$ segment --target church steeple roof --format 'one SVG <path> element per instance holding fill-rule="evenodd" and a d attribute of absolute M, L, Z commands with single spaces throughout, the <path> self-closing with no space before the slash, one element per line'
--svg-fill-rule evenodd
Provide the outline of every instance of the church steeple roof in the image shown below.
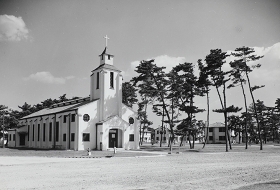
<path fill-rule="evenodd" d="M 110 55 L 111 57 L 115 57 L 113 55 L 108 52 L 108 46 L 107 48 L 108 44 L 108 40 L 110 39 L 107 35 L 103 37 L 105 38 L 105 48 L 101 54 L 98 56 L 106 55 Z"/>
<path fill-rule="evenodd" d="M 109 38 L 107 36 L 107 35 L 104 37 L 106 41 L 105 40 L 106 44 L 105 42 L 105 48 L 101 54 L 99 55 L 100 59 L 100 65 L 109 64 L 109 65 L 113 65 L 113 59 L 114 55 L 110 54 L 108 51 L 107 41 Z"/>
<path fill-rule="evenodd" d="M 105 55 L 109 55 L 113 57 L 115 56 L 113 55 L 108 52 L 108 48 L 106 46 L 105 48 L 101 54 L 99 56 Z"/>

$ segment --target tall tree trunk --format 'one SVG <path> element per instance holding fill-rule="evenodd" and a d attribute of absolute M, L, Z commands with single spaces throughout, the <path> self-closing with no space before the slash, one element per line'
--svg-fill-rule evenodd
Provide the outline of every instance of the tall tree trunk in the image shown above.
<path fill-rule="evenodd" d="M 239 130 L 239 136 L 238 134 L 239 138 L 239 145 L 241 142 L 241 132 Z"/>
<path fill-rule="evenodd" d="M 224 113 L 225 127 L 225 131 L 226 145 L 226 152 L 228 152 L 228 133 L 227 118 L 226 104 L 226 100 L 225 87 L 225 83 L 223 83 L 223 88 L 224 102 L 224 107 L 223 105 L 224 109 Z"/>
<path fill-rule="evenodd" d="M 171 114 L 172 128 L 170 125 L 170 128 L 173 132 L 173 126 L 174 128 L 173 124 L 174 116 L 174 103 L 173 96 L 171 100 L 172 102 L 171 107 L 172 105 L 171 110 Z M 172 138 L 171 136 L 170 149 L 170 153 L 172 153 L 173 143 L 173 142 L 175 138 L 174 132 L 171 133 Z"/>
<path fill-rule="evenodd" d="M 173 117 L 172 120 L 167 109 L 165 101 L 165 97 L 164 97 L 163 93 L 160 93 L 160 98 L 162 102 L 164 110 L 165 110 L 166 115 L 169 122 L 171 136 L 170 141 L 171 139 L 170 146 L 170 153 L 172 153 L 172 145 L 174 138 L 174 132 L 173 128 L 174 126 L 173 121 Z M 152 75 L 152 77 L 158 89 L 160 89 L 159 86 L 159 84 L 154 75 Z M 173 97 L 172 99 L 172 106 L 173 104 Z"/>
<path fill-rule="evenodd" d="M 192 149 L 192 146 L 190 138 L 190 134 L 188 134 L 188 138 L 190 149 Z"/>
<path fill-rule="evenodd" d="M 231 137 L 230 139 L 231 136 L 229 130 L 228 130 L 227 134 L 228 132 L 228 142 L 230 149 L 231 151 L 232 149 L 232 145 L 231 147 L 232 142 L 231 144 Z"/>
<path fill-rule="evenodd" d="M 169 142 L 170 148 L 169 146 L 170 154 L 172 154 L 173 144 L 172 146 L 174 139 L 174 137 L 171 133 L 171 137 L 169 138 Z"/>
<path fill-rule="evenodd" d="M 164 109 L 161 110 L 163 110 L 162 113 L 163 111 L 162 116 L 162 120 L 161 133 L 160 132 L 161 136 L 160 143 L 160 147 L 162 147 L 162 140 L 163 130 L 164 116 Z"/>
<path fill-rule="evenodd" d="M 209 103 L 209 91 L 207 88 L 207 94 L 206 92 L 207 98 L 207 115 L 206 130 L 206 134 L 205 141 L 203 145 L 202 150 L 204 148 L 208 140 L 209 130 L 209 110 L 210 110 L 209 106 L 210 108 Z"/>
<path fill-rule="evenodd" d="M 145 103 L 146 101 L 145 108 L 145 121 L 147 121 L 147 108 L 148 102 L 146 102 L 147 99 L 145 95 Z M 143 132 L 142 136 L 141 145 L 142 145 L 144 137 L 144 130 L 146 126 L 144 125 L 147 123 L 144 123 L 142 132 Z"/>
<path fill-rule="evenodd" d="M 192 148 L 194 149 L 195 143 L 195 139 L 196 135 L 195 134 L 191 135 L 193 136 L 193 144 Z"/>
<path fill-rule="evenodd" d="M 228 152 L 228 135 L 227 130 L 228 132 L 227 121 L 226 122 L 227 118 L 226 107 L 225 102 L 226 104 L 225 100 L 226 102 L 225 97 L 225 85 L 224 83 L 223 87 L 224 101 L 224 105 L 220 94 L 220 93 L 218 89 L 218 87 L 219 86 L 215 85 L 219 98 L 222 108 L 224 111 L 225 127 L 225 134 L 226 148 L 226 152 Z"/>
<path fill-rule="evenodd" d="M 245 71 L 248 82 L 250 92 L 253 102 L 254 110 L 257 123 L 258 129 L 258 131 L 259 135 L 258 133 L 260 144 L 260 150 L 264 149 L 262 147 L 261 131 L 258 117 L 256 106 L 255 101 L 251 87 L 251 86 L 247 70 Z"/>
<path fill-rule="evenodd" d="M 143 145 L 142 144 L 141 139 L 142 141 L 142 132 L 141 131 L 142 127 L 142 123 L 140 123 L 139 136 L 140 134 L 139 146 Z"/>
<path fill-rule="evenodd" d="M 171 136 L 169 136 L 168 143 L 168 147 L 170 147 Z"/>
<path fill-rule="evenodd" d="M 180 146 L 183 146 L 183 141 L 185 136 L 184 134 L 181 138 Z"/>
<path fill-rule="evenodd" d="M 248 149 L 248 135 L 247 126 L 247 122 L 248 110 L 246 96 L 244 89 L 243 83 L 241 79 L 240 80 L 240 81 L 242 89 L 243 97 L 244 97 L 245 111 L 246 115 L 245 120 L 245 149 Z"/>

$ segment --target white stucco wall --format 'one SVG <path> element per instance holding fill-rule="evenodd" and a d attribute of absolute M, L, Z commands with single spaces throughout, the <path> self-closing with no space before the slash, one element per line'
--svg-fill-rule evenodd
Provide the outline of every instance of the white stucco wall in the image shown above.
<path fill-rule="evenodd" d="M 123 104 L 122 105 L 122 119 L 125 121 L 129 122 L 129 118 L 132 117 L 134 120 L 134 124 L 130 124 L 130 131 L 128 132 L 132 132 L 133 129 L 134 137 L 134 149 L 138 149 L 139 147 L 140 134 L 139 133 L 140 124 L 138 120 L 137 121 L 137 116 L 136 112 L 127 106 Z M 130 144 L 132 144 L 131 142 Z"/>
<path fill-rule="evenodd" d="M 61 149 L 72 149 L 73 151 L 74 147 L 75 141 L 71 141 L 71 133 L 76 133 L 76 118 L 77 120 L 76 112 L 74 111 L 68 111 L 70 112 L 65 112 L 57 115 L 57 117 L 59 120 L 59 141 L 56 142 L 56 145 L 61 145 Z M 72 122 L 71 119 L 73 113 L 75 116 L 75 122 Z M 66 135 L 66 137 L 65 142 L 63 138 L 63 137 L 65 133 Z M 66 116 L 66 121 L 64 124 L 64 116 Z M 69 123 L 70 125 L 70 132 L 69 129 Z M 69 140 L 70 142 L 70 148 L 69 145 Z M 70 117 L 69 115 L 70 113 Z"/>
<path fill-rule="evenodd" d="M 95 72 L 94 74 L 93 72 L 90 77 L 90 100 L 92 101 L 94 98 L 94 91 L 95 83 L 94 85 L 95 80 L 94 76 L 95 78 L 96 76 Z"/>
<path fill-rule="evenodd" d="M 122 134 L 118 134 L 118 147 L 120 148 L 124 148 L 126 141 L 125 136 L 126 130 L 128 126 L 129 125 L 118 117 L 117 116 L 104 123 L 103 124 L 103 133 L 102 138 L 103 150 L 105 150 L 109 148 L 109 130 L 112 129 L 119 129 L 119 131 L 118 132 Z M 122 144 L 119 144 L 120 143 Z"/>
<path fill-rule="evenodd" d="M 78 120 L 79 128 L 77 132 L 78 138 L 78 145 L 77 149 L 80 150 L 86 150 L 87 148 L 94 149 L 96 148 L 96 124 L 99 120 L 98 112 L 99 108 L 99 100 L 97 100 L 79 108 L 78 111 L 78 115 L 79 119 Z M 90 141 L 84 142 L 83 139 L 83 133 L 89 133 L 90 135 Z M 83 120 L 83 118 L 84 114 L 88 114 L 90 116 L 90 120 L 87 122 Z"/>
<path fill-rule="evenodd" d="M 100 140 L 102 141 L 98 141 L 99 143 L 102 142 L 102 150 L 107 150 L 109 147 L 109 130 L 112 129 L 118 129 L 118 146 L 119 148 L 123 148 L 127 150 L 132 149 L 138 149 L 139 147 L 139 135 L 136 129 L 135 125 L 129 125 L 129 123 L 123 120 L 117 116 L 116 116 L 103 123 L 103 125 L 99 127 L 100 132 L 99 131 L 98 135 L 100 135 Z M 129 135 L 132 134 L 134 135 L 134 141 L 129 141 Z M 102 132 L 102 136 L 101 133 L 99 133 Z"/>
<path fill-rule="evenodd" d="M 119 115 L 119 99 L 118 101 L 119 94 L 118 96 L 119 90 L 119 86 L 117 80 L 119 80 L 118 74 L 119 73 L 112 70 L 108 70 L 107 68 L 106 72 L 104 72 L 104 110 L 104 115 L 103 119 L 105 119 L 113 115 Z M 110 87 L 110 73 L 113 72 L 114 74 L 113 82 L 114 82 L 113 88 Z"/>
<path fill-rule="evenodd" d="M 97 70 L 93 72 L 91 76 L 91 80 L 90 89 L 91 89 L 90 94 L 90 99 L 92 100 L 101 98 L 101 87 L 103 83 L 102 77 L 103 79 L 103 75 L 104 74 L 100 73 L 101 70 Z M 99 87 L 97 90 L 97 74 L 99 72 Z"/>
<path fill-rule="evenodd" d="M 71 122 L 71 115 L 76 113 L 74 110 L 73 111 L 65 112 L 56 114 L 56 120 L 54 119 L 55 115 L 54 114 L 50 115 L 46 115 L 32 118 L 21 121 L 21 125 L 25 125 L 24 126 L 17 129 L 16 136 L 17 142 L 16 140 L 16 144 L 17 148 L 23 146 L 19 144 L 20 138 L 19 133 L 24 132 L 26 132 L 25 139 L 25 145 L 22 147 L 39 148 L 48 149 L 53 148 L 54 144 L 58 147 L 62 149 L 74 149 L 75 142 L 70 142 L 70 148 L 69 145 L 68 141 L 72 139 L 69 138 L 69 115 L 67 114 L 70 114 L 70 135 L 76 131 L 76 123 L 77 115 L 75 118 L 75 122 Z M 55 135 L 54 137 L 55 129 L 55 123 L 53 122 L 59 122 L 59 140 L 54 143 Z M 51 142 L 49 138 L 50 128 L 50 122 L 52 127 Z M 68 115 L 65 124 L 63 120 L 64 115 Z M 63 134 L 66 134 L 66 141 L 63 141 Z M 33 138 L 33 124 L 34 126 L 34 141 Z M 28 138 L 28 125 L 29 127 L 29 141 Z M 40 131 L 38 131 L 38 128 L 40 124 Z M 45 135 L 44 133 L 44 124 L 45 125 Z M 38 137 L 39 134 L 39 139 Z"/>
<path fill-rule="evenodd" d="M 110 59 L 108 59 L 108 55 L 104 54 L 106 55 L 103 55 L 103 60 L 101 55 L 100 57 L 100 62 L 101 66 L 103 64 L 108 64 L 113 65 L 113 57 L 111 54 Z"/>
<path fill-rule="evenodd" d="M 7 138 L 8 142 L 8 147 L 15 147 L 16 146 L 16 142 L 18 138 L 16 136 L 16 131 L 14 130 L 9 130 L 8 133 L 8 140 Z M 0 145 L 2 146 L 2 142 L 3 144 L 2 140 Z"/>

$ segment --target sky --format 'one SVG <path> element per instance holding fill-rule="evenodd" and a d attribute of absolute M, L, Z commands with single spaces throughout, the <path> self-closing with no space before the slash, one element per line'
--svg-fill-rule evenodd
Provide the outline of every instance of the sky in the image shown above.
<path fill-rule="evenodd" d="M 239 47 L 246 46 L 255 48 L 256 54 L 265 56 L 259 62 L 263 66 L 250 74 L 252 85 L 265 85 L 265 87 L 254 92 L 255 98 L 263 101 L 268 106 L 274 106 L 275 100 L 280 97 L 280 0 L 274 0 L 230 0 L 179 0 L 175 1 L 157 0 L 120 0 L 116 1 L 56 0 L 45 1 L 41 0 L 0 0 L 0 104 L 16 110 L 26 102 L 33 105 L 49 98 L 55 99 L 64 94 L 69 98 L 76 96 L 85 97 L 89 95 L 90 83 L 89 78 L 92 70 L 99 66 L 99 57 L 105 46 L 105 35 L 109 36 L 108 45 L 109 50 L 114 56 L 114 65 L 123 71 L 124 81 L 128 81 L 137 74 L 133 71 L 141 60 L 155 59 L 157 65 L 167 67 L 166 72 L 179 63 L 190 62 L 196 64 L 198 59 L 204 59 L 211 49 L 219 48 L 226 52 L 230 52 Z M 243 106 L 241 88 L 235 88 L 227 92 L 227 104 Z M 210 94 L 210 110 L 221 108 L 215 91 L 213 89 Z M 210 123 L 223 121 L 222 114 L 210 113 Z M 206 109 L 206 97 L 195 99 L 195 103 L 200 107 Z M 160 118 L 152 117 L 156 128 L 160 122 Z M 206 120 L 206 114 L 197 114 L 197 119 Z M 252 102 L 247 91 L 248 103 Z"/>

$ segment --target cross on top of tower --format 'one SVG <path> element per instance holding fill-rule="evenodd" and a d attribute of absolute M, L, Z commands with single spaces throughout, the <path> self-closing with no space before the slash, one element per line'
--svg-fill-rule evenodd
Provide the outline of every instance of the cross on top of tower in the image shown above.
<path fill-rule="evenodd" d="M 104 35 L 105 41 L 105 47 L 107 47 L 107 42 L 110 38 L 106 35 L 105 37 Z"/>

